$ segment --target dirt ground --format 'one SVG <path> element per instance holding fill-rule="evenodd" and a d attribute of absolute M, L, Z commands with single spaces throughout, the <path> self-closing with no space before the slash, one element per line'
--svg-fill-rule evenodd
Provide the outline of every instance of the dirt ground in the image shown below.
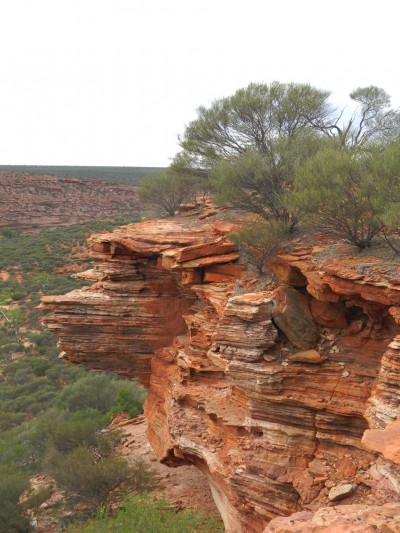
<path fill-rule="evenodd" d="M 122 414 L 117 416 L 112 425 L 122 431 L 124 435 L 122 443 L 117 452 L 128 460 L 133 460 L 138 456 L 150 464 L 154 468 L 159 487 L 153 494 L 161 498 L 165 498 L 178 509 L 200 509 L 208 513 L 219 514 L 213 500 L 207 479 L 198 469 L 192 466 L 183 466 L 176 468 L 170 468 L 158 462 L 147 439 L 146 433 L 147 425 L 144 417 L 140 416 L 133 419 L 124 418 Z"/>

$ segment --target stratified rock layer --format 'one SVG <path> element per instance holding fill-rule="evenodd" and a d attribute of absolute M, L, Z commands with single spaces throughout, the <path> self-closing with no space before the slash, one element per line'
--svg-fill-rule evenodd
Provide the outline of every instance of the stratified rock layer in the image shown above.
<path fill-rule="evenodd" d="M 126 185 L 117 185 L 90 180 L 84 180 L 76 178 L 64 178 L 52 176 L 33 175 L 15 172 L 0 171 L 0 228 L 6 227 L 24 231 L 43 228 L 69 225 L 87 220 L 108 216 L 131 213 L 137 210 L 138 204 L 134 187 Z"/>
<path fill-rule="evenodd" d="M 339 508 L 342 517 L 344 506 L 352 503 L 347 524 L 357 523 L 361 511 L 367 513 L 367 506 L 399 501 L 400 475 L 397 451 L 389 441 L 398 430 L 391 424 L 399 417 L 400 287 L 377 274 L 364 275 L 352 258 L 320 261 L 314 248 L 299 247 L 290 254 L 280 254 L 271 266 L 283 285 L 258 291 L 251 288 L 256 281 L 239 267 L 236 247 L 225 236 L 231 225 L 215 222 L 195 228 L 176 220 L 140 223 L 91 239 L 95 268 L 82 276 L 95 281 L 91 288 L 56 297 L 44 297 L 42 307 L 54 313 L 43 320 L 47 328 L 58 334 L 61 349 L 68 360 L 150 381 L 148 398 L 145 406 L 149 438 L 159 460 L 173 466 L 192 463 L 205 472 L 228 532 L 262 532 L 272 518 L 290 515 L 305 529 L 286 529 L 305 532 L 316 522 L 312 513 L 329 504 L 333 494 L 343 494 Z M 325 531 L 333 531 L 331 515 Z"/>

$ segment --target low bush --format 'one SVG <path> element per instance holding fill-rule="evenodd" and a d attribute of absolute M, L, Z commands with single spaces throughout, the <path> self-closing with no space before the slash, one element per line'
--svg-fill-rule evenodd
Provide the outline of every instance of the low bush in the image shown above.
<path fill-rule="evenodd" d="M 130 467 L 131 476 L 129 486 L 137 492 L 149 492 L 153 490 L 157 487 L 156 471 L 154 467 L 140 457 L 139 456 L 135 458 Z"/>
<path fill-rule="evenodd" d="M 261 275 L 263 272 L 266 261 L 278 250 L 284 239 L 288 236 L 290 228 L 289 223 L 276 221 L 264 222 L 266 221 L 246 221 L 240 230 L 229 234 L 229 238 L 238 245 L 248 262 L 256 268 Z"/>
<path fill-rule="evenodd" d="M 29 523 L 28 519 L 21 514 L 22 508 L 19 502 L 21 494 L 28 488 L 29 484 L 28 475 L 22 469 L 18 469 L 15 465 L 10 465 L 0 464 L 0 533 L 27 533 L 32 530 Z"/>
<path fill-rule="evenodd" d="M 33 452 L 38 458 L 43 457 L 50 449 L 60 453 L 69 453 L 79 446 L 95 446 L 97 441 L 97 431 L 102 428 L 102 414 L 95 410 L 88 410 L 84 412 L 74 413 L 70 413 L 56 409 L 50 409 L 36 420 L 30 433 L 28 434 L 27 439 L 31 446 Z"/>
<path fill-rule="evenodd" d="M 112 456 L 99 460 L 94 453 L 85 446 L 79 446 L 66 455 L 55 450 L 51 451 L 46 458 L 46 469 L 54 478 L 61 488 L 92 504 L 97 504 L 105 500 L 111 490 L 129 477 L 130 472 L 128 463 L 125 458 Z"/>

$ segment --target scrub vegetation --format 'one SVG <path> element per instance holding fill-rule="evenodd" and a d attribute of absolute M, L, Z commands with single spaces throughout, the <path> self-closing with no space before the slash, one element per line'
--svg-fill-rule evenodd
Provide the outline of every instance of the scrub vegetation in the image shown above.
<path fill-rule="evenodd" d="M 395 253 L 400 251 L 400 112 L 392 108 L 389 95 L 382 89 L 374 86 L 357 88 L 350 95 L 352 113 L 332 107 L 329 102 L 330 93 L 305 84 L 275 82 L 270 84 L 252 83 L 231 96 L 215 100 L 209 107 L 199 107 L 197 118 L 190 122 L 180 140 L 181 149 L 168 169 L 97 167 L 4 167 L 0 169 L 69 176 L 138 185 L 138 196 L 142 201 L 172 217 L 187 198 L 199 192 L 205 199 L 211 193 L 216 202 L 242 216 L 242 228 L 230 236 L 261 275 L 269 258 L 298 226 L 306 225 L 354 245 L 360 251 L 370 247 L 380 237 Z M 120 219 L 45 231 L 32 235 L 23 235 L 9 228 L 0 229 L 0 507 L 0 533 L 25 532 L 31 529 L 26 512 L 44 501 L 46 493 L 32 494 L 22 502 L 20 495 L 29 488 L 29 475 L 39 472 L 49 473 L 65 491 L 71 502 L 84 498 L 87 511 L 98 510 L 89 522 L 68 527 L 70 532 L 144 531 L 173 532 L 222 530 L 219 522 L 191 512 L 176 513 L 163 501 L 156 501 L 147 494 L 154 486 L 154 476 L 141 461 L 130 466 L 113 452 L 120 435 L 104 430 L 113 413 L 124 410 L 133 416 L 141 411 L 144 393 L 138 385 L 107 374 L 92 374 L 83 368 L 66 365 L 60 360 L 53 336 L 39 327 L 36 306 L 43 295 L 64 293 L 85 283 L 69 276 L 76 266 L 87 267 L 84 239 L 91 232 L 111 229 L 129 221 Z M 114 513 L 108 512 L 105 503 L 109 492 L 128 481 L 137 493 L 126 498 L 121 508 Z"/>
<path fill-rule="evenodd" d="M 128 412 L 131 417 L 141 413 L 146 391 L 139 385 L 111 374 L 90 372 L 85 367 L 66 364 L 60 359 L 55 336 L 41 328 L 39 320 L 42 314 L 35 308 L 43 295 L 60 294 L 85 285 L 83 281 L 72 278 L 69 272 L 87 268 L 86 239 L 93 232 L 106 231 L 138 220 L 138 215 L 99 222 L 95 221 L 58 229 L 49 229 L 33 234 L 22 234 L 8 228 L 0 230 L 0 523 L 0 533 L 27 533 L 35 530 L 29 519 L 29 513 L 38 509 L 51 495 L 51 489 L 31 490 L 30 477 L 36 474 L 48 474 L 65 493 L 65 504 L 74 510 L 73 521 L 81 520 L 76 527 L 60 510 L 59 530 L 106 531 L 109 523 L 112 531 L 130 531 L 129 520 L 141 527 L 161 526 L 159 531 L 194 531 L 189 527 L 201 525 L 203 531 L 222 531 L 219 520 L 192 512 L 176 513 L 164 502 L 153 501 L 145 494 L 156 488 L 157 482 L 152 467 L 140 458 L 129 462 L 114 451 L 121 437 L 118 431 L 105 430 L 115 412 Z M 112 490 L 121 494 L 134 491 L 138 495 L 129 497 L 115 518 L 107 513 L 106 500 Z M 95 518 L 86 526 L 83 522 L 100 506 Z M 127 530 L 115 529 L 121 520 Z"/>
<path fill-rule="evenodd" d="M 65 292 L 81 286 L 84 282 L 73 279 L 68 272 L 68 264 L 79 262 L 83 268 L 88 260 L 84 256 L 86 237 L 94 231 L 108 230 L 125 223 L 137 220 L 136 216 L 99 222 L 94 222 L 26 235 L 7 229 L 0 231 L 0 395 L 0 532 L 27 531 L 31 529 L 26 516 L 27 509 L 40 505 L 43 496 L 37 494 L 21 503 L 20 496 L 29 486 L 29 475 L 43 472 L 51 475 L 65 491 L 72 503 L 78 496 L 86 501 L 88 508 L 95 508 L 114 487 L 132 475 L 125 460 L 114 456 L 113 450 L 118 439 L 118 434 L 102 431 L 115 412 L 128 411 L 131 416 L 141 412 L 145 393 L 139 385 L 112 375 L 91 373 L 83 367 L 67 365 L 60 359 L 55 336 L 42 329 L 38 321 L 40 314 L 35 308 L 43 295 Z"/>
<path fill-rule="evenodd" d="M 60 177 L 86 179 L 119 184 L 136 185 L 141 178 L 151 173 L 156 173 L 165 169 L 161 167 L 124 167 L 102 166 L 50 166 L 28 165 L 0 165 L 0 171 L 13 171 L 26 173 L 36 175 L 47 175 Z"/>
<path fill-rule="evenodd" d="M 272 224 L 280 223 L 289 233 L 300 223 L 310 225 L 347 242 L 362 250 L 369 247 L 374 239 L 381 238 L 395 251 L 400 251 L 399 233 L 400 189 L 400 112 L 392 108 L 389 95 L 381 88 L 373 86 L 356 88 L 350 95 L 352 114 L 347 110 L 334 108 L 329 102 L 330 92 L 304 84 L 274 82 L 270 84 L 252 83 L 231 96 L 215 100 L 209 107 L 201 106 L 196 119 L 190 122 L 180 140 L 182 151 L 177 154 L 171 166 L 172 171 L 190 177 L 192 188 L 211 191 L 220 205 L 253 216 L 253 228 L 258 224 L 261 233 L 265 231 L 265 222 Z M 242 234 L 242 249 L 249 250 L 250 234 L 247 226 L 246 231 L 236 235 L 237 243 Z M 158 204 L 165 192 L 159 187 Z M 145 181 L 140 181 L 139 191 L 146 186 Z M 256 256 L 262 255 L 262 243 Z M 270 233 L 275 232 L 275 226 L 271 225 Z"/>

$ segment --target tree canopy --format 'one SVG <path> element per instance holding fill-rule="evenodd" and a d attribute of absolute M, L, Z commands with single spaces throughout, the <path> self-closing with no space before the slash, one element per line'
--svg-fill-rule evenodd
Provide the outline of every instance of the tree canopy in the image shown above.
<path fill-rule="evenodd" d="M 389 95 L 381 88 L 375 86 L 359 87 L 349 94 L 353 110 L 335 108 L 329 102 L 330 92 L 304 84 L 274 82 L 270 84 L 253 83 L 229 96 L 215 100 L 209 107 L 201 106 L 196 119 L 190 122 L 180 140 L 182 150 L 174 159 L 172 167 L 177 174 L 188 175 L 197 189 L 202 183 L 213 190 L 218 203 L 260 216 L 267 221 L 279 221 L 293 228 L 302 217 L 362 248 L 369 246 L 376 234 L 387 235 L 397 233 L 400 222 L 399 208 L 400 184 L 399 180 L 400 112 L 392 108 Z"/>
<path fill-rule="evenodd" d="M 316 89 L 307 84 L 284 83 L 274 82 L 270 85 L 251 83 L 248 87 L 238 90 L 234 95 L 214 101 L 209 108 L 202 106 L 198 109 L 198 118 L 188 124 L 180 143 L 184 151 L 192 157 L 192 162 L 203 168 L 208 169 L 220 159 L 243 155 L 248 149 L 257 149 L 261 154 L 269 155 L 277 139 L 286 138 L 291 139 L 301 130 L 314 128 L 312 122 L 325 122 L 331 117 L 332 109 L 328 102 L 329 92 Z"/>
<path fill-rule="evenodd" d="M 386 144 L 400 138 L 400 112 L 391 108 L 390 96 L 382 89 L 375 86 L 363 87 L 359 87 L 350 93 L 350 99 L 358 104 L 348 120 L 344 120 L 345 109 L 338 111 L 331 115 L 330 120 L 317 118 L 310 118 L 310 124 L 319 131 L 331 138 L 336 138 L 339 142 L 340 146 L 354 147 L 369 146 L 375 143 Z"/>
<path fill-rule="evenodd" d="M 311 222 L 316 222 L 319 228 L 343 238 L 362 249 L 369 246 L 373 237 L 380 231 L 382 225 L 379 215 L 381 206 L 377 202 L 377 183 L 379 179 L 379 170 L 374 163 L 373 156 L 365 151 L 362 155 L 350 150 L 339 150 L 329 147 L 320 151 L 303 165 L 297 174 L 295 182 L 295 190 L 287 197 L 286 202 L 293 209 L 298 208 L 303 215 Z"/>
<path fill-rule="evenodd" d="M 327 100 L 330 92 L 316 89 L 307 84 L 273 82 L 269 85 L 252 83 L 246 88 L 238 90 L 233 96 L 216 100 L 209 108 L 199 107 L 198 118 L 189 124 L 181 141 L 183 151 L 177 158 L 200 175 L 200 171 L 210 178 L 211 185 L 217 193 L 217 199 L 221 203 L 256 213 L 264 218 L 290 221 L 293 226 L 296 222 L 281 201 L 291 187 L 294 167 L 311 152 L 315 151 L 320 136 L 311 122 L 327 121 L 333 112 Z"/>

